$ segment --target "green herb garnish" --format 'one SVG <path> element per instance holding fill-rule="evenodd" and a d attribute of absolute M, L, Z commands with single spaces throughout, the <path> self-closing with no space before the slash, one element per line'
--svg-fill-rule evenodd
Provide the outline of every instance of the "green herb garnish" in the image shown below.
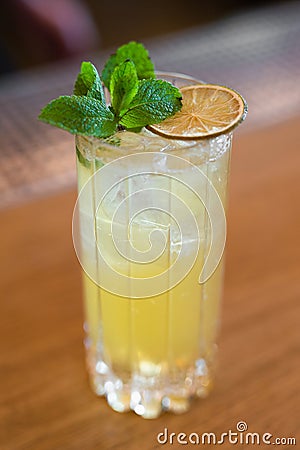
<path fill-rule="evenodd" d="M 139 79 L 148 79 L 155 78 L 154 66 L 149 56 L 148 52 L 142 44 L 133 41 L 119 47 L 115 54 L 111 55 L 106 63 L 102 72 L 101 77 L 106 87 L 109 89 L 110 85 L 111 77 L 115 67 L 129 59 L 133 62 L 136 68 L 136 71 Z"/>
<path fill-rule="evenodd" d="M 68 131 L 73 134 L 100 137 L 105 137 L 109 136 L 115 132 L 117 124 L 114 114 L 105 104 L 93 98 L 86 96 L 81 96 L 74 95 L 70 96 L 62 96 L 50 102 L 42 111 L 39 118 L 43 121 Z"/>
<path fill-rule="evenodd" d="M 162 80 L 154 79 L 154 67 L 145 48 L 139 43 L 131 42 L 119 48 L 115 54 L 111 56 L 106 64 L 102 73 L 102 81 L 94 65 L 89 62 L 82 62 L 81 70 L 76 80 L 72 96 L 62 96 L 52 101 L 42 109 L 39 119 L 45 122 L 68 131 L 73 134 L 103 138 L 113 135 L 118 128 L 124 128 L 136 132 L 145 126 L 158 123 L 171 116 L 181 109 L 181 92 L 170 83 Z M 111 98 L 111 105 L 106 105 L 102 82 L 108 87 Z"/>
<path fill-rule="evenodd" d="M 112 107 L 114 111 L 119 117 L 128 110 L 129 106 L 136 95 L 138 90 L 139 82 L 135 65 L 131 60 L 128 60 L 115 67 L 111 78 L 109 91 L 110 91 Z"/>
<path fill-rule="evenodd" d="M 143 126 L 162 122 L 165 119 L 171 116 L 181 108 L 181 94 L 179 90 L 171 84 L 162 80 L 139 80 L 137 93 L 125 111 L 121 112 L 120 119 L 120 124 L 127 128 L 143 127 Z"/>
<path fill-rule="evenodd" d="M 83 62 L 81 65 L 81 71 L 77 77 L 74 88 L 73 95 L 93 97 L 98 100 L 102 103 L 105 103 L 105 99 L 101 80 L 99 76 L 98 72 L 96 68 L 92 63 L 88 62 Z"/>

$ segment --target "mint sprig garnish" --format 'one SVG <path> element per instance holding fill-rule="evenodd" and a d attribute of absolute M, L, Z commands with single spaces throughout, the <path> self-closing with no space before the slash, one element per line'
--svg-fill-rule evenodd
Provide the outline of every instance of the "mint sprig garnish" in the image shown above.
<path fill-rule="evenodd" d="M 181 94 L 178 89 L 168 82 L 161 80 L 141 80 L 138 85 L 138 89 L 137 93 L 129 105 L 127 110 L 121 113 L 120 124 L 127 128 L 143 127 L 144 126 L 162 122 L 162 121 L 181 109 Z"/>
<path fill-rule="evenodd" d="M 128 60 L 115 67 L 111 78 L 110 85 L 110 89 L 111 101 L 113 109 L 118 115 L 120 115 L 127 110 L 131 102 L 137 93 L 138 89 L 138 78 L 136 68 L 134 64 L 131 60 Z"/>
<path fill-rule="evenodd" d="M 76 79 L 73 92 L 74 95 L 92 97 L 100 101 L 101 103 L 105 103 L 104 91 L 103 90 L 102 83 L 96 68 L 92 63 L 88 62 L 82 62 L 81 66 L 81 70 Z"/>
<path fill-rule="evenodd" d="M 45 122 L 68 131 L 73 134 L 105 138 L 114 134 L 119 127 L 138 132 L 145 126 L 158 123 L 171 116 L 181 109 L 181 92 L 169 82 L 154 79 L 154 68 L 147 51 L 142 44 L 131 42 L 118 49 L 116 53 L 109 59 L 102 73 L 103 82 L 108 86 L 111 98 L 111 105 L 107 105 L 100 77 L 94 65 L 89 62 L 82 62 L 81 70 L 76 80 L 72 96 L 62 96 L 50 102 L 41 112 L 39 119 Z"/>
<path fill-rule="evenodd" d="M 62 96 L 50 102 L 42 111 L 39 117 L 40 120 L 56 126 L 68 131 L 73 134 L 100 137 L 107 137 L 113 134 L 116 130 L 117 125 L 114 114 L 112 112 L 106 105 L 95 99 L 87 96 Z"/>
<path fill-rule="evenodd" d="M 116 66 L 123 63 L 127 60 L 131 60 L 134 64 L 136 68 L 138 79 L 144 79 L 155 78 L 154 66 L 149 56 L 148 52 L 143 45 L 143 44 L 133 41 L 118 48 L 115 54 L 111 55 L 105 65 L 101 75 L 103 82 L 108 89 L 110 89 L 110 85 L 112 74 Z"/>

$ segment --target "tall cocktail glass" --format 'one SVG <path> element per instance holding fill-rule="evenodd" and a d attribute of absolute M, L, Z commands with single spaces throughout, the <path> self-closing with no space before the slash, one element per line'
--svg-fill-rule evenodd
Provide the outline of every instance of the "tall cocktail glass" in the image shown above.
<path fill-rule="evenodd" d="M 198 140 L 177 140 L 165 138 L 146 130 L 137 133 L 121 130 L 108 140 L 76 136 L 77 167 L 79 195 L 74 214 L 73 227 L 75 248 L 83 268 L 83 277 L 87 363 L 93 389 L 99 395 L 105 395 L 110 406 L 120 412 L 131 410 L 146 418 L 156 418 L 164 409 L 179 413 L 187 410 L 193 397 L 205 397 L 211 389 L 214 373 L 220 317 L 220 306 L 223 283 L 223 253 L 226 229 L 225 215 L 232 133 Z M 196 83 L 188 77 L 164 73 L 164 78 L 179 86 Z"/>

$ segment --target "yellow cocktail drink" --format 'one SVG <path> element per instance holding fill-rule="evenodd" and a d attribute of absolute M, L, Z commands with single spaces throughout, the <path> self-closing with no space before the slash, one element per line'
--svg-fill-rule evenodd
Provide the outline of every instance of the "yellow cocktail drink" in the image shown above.
<path fill-rule="evenodd" d="M 156 417 L 163 408 L 182 411 L 188 407 L 189 399 L 192 395 L 204 396 L 210 389 L 218 329 L 223 267 L 222 260 L 206 283 L 199 284 L 199 277 L 211 242 L 211 228 L 205 203 L 211 202 L 207 183 L 211 182 L 219 197 L 221 203 L 225 208 L 231 143 L 231 134 L 204 141 L 182 142 L 163 138 L 145 130 L 138 134 L 125 131 L 118 133 L 109 143 L 85 138 L 77 138 L 77 166 L 79 192 L 97 169 L 121 156 L 146 152 L 155 155 L 149 171 L 141 158 L 141 166 L 136 168 L 134 176 L 126 177 L 128 165 L 112 171 L 111 189 L 100 203 L 97 197 L 97 184 L 90 182 L 88 195 L 81 199 L 80 210 L 82 249 L 82 258 L 86 272 L 83 277 L 84 284 L 87 342 L 91 379 L 97 393 L 107 395 L 108 401 L 114 409 L 121 411 L 131 408 L 145 417 Z M 195 169 L 165 164 L 163 177 L 156 173 L 154 164 L 161 165 L 163 159 L 155 160 L 158 151 L 178 155 L 200 169 L 207 179 L 203 183 Z M 134 298 L 134 279 L 151 279 L 162 273 L 167 274 L 151 295 L 152 289 L 146 292 L 145 298 Z M 147 263 L 137 261 L 132 258 L 130 244 L 142 254 L 150 250 L 159 257 Z M 95 218 L 95 243 L 85 244 L 91 237 L 85 227 L 87 216 Z M 199 235 L 194 235 L 181 204 L 186 206 L 196 220 Z M 89 276 L 89 268 L 98 264 L 99 280 Z M 124 275 L 123 286 L 115 286 L 114 272 Z M 97 257 L 98 250 L 113 270 L 102 267 Z M 198 186 L 203 195 L 202 202 L 189 185 Z M 159 199 L 164 196 L 165 210 L 155 207 Z M 117 218 L 113 215 L 123 201 L 123 214 Z M 123 244 L 127 250 L 127 259 L 118 249 L 119 243 Z M 199 247 L 192 262 L 190 255 L 199 243 Z M 111 239 L 113 223 L 116 236 L 121 241 Z M 178 232 L 178 222 L 185 231 L 184 237 Z M 162 242 L 154 232 L 159 232 L 165 236 Z M 180 253 L 180 267 L 173 266 Z M 101 278 L 105 277 L 106 290 L 102 287 Z M 178 197 L 181 201 L 180 205 L 175 204 Z M 131 214 L 138 209 L 140 214 Z M 101 169 L 98 177 L 101 182 Z M 137 191 L 140 196 L 133 197 Z"/>

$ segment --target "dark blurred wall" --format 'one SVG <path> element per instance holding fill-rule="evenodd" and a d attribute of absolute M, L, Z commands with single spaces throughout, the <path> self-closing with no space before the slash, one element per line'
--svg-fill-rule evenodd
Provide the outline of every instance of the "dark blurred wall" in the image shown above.
<path fill-rule="evenodd" d="M 192 26 L 204 24 L 240 10 L 267 5 L 271 3 L 280 3 L 285 1 L 275 0 L 150 0 L 146 1 L 140 0 L 125 0 L 121 1 L 99 0 L 85 0 L 85 4 L 89 7 L 93 14 L 100 30 L 102 39 L 102 45 L 106 47 L 115 44 L 119 44 L 135 38 L 139 39 L 163 34 Z"/>
<path fill-rule="evenodd" d="M 193 0 L 121 0 L 1 0 L 0 29 L 0 73 L 41 64 L 92 50 L 96 48 L 105 48 L 118 45 L 132 39 L 142 40 L 150 37 L 157 36 L 176 31 L 192 26 L 206 24 L 212 21 L 244 9 L 280 2 L 275 0 L 264 1 L 258 0 L 217 0 L 213 1 Z"/>
<path fill-rule="evenodd" d="M 2 72 L 17 69 L 21 67 L 28 67 L 82 53 L 97 48 L 101 45 L 100 35 L 92 13 L 84 1 L 78 0 L 1 0 L 0 29 L 0 55 Z"/>

